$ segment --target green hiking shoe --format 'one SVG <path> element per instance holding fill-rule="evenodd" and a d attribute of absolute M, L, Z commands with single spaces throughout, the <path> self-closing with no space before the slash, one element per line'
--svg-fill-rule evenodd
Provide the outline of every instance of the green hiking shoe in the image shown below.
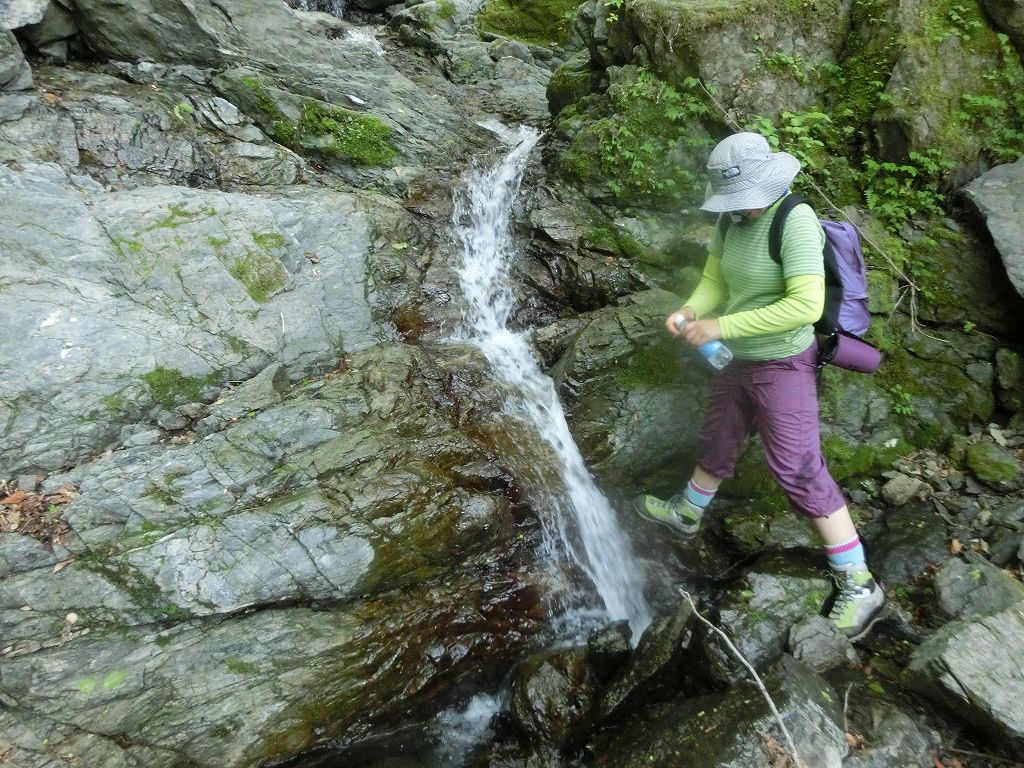
<path fill-rule="evenodd" d="M 853 642 L 865 636 L 876 622 L 884 615 L 885 603 L 884 591 L 875 581 L 871 573 L 867 569 L 845 570 L 833 569 L 832 573 L 837 587 L 835 599 L 827 617 Z"/>
<path fill-rule="evenodd" d="M 702 515 L 694 510 L 685 500 L 682 495 L 674 496 L 667 501 L 651 495 L 643 495 L 637 498 L 635 505 L 636 510 L 643 518 L 660 523 L 683 535 L 688 536 L 696 534 L 700 527 Z"/>

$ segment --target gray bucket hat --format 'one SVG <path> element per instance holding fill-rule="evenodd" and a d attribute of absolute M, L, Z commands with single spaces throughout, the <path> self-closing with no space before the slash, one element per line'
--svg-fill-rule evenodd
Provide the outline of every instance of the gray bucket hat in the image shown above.
<path fill-rule="evenodd" d="M 720 213 L 768 207 L 785 194 L 801 167 L 800 162 L 793 156 L 785 152 L 773 153 L 766 139 L 758 133 L 743 132 L 732 135 L 723 140 L 712 150 L 707 165 L 712 194 L 701 207 L 705 211 Z"/>

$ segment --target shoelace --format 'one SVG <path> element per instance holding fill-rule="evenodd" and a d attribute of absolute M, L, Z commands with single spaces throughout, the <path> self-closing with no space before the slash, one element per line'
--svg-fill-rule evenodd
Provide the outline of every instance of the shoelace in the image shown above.
<path fill-rule="evenodd" d="M 842 580 L 838 588 L 838 593 L 834 603 L 830 612 L 830 616 L 834 617 L 842 614 L 848 604 L 852 602 L 856 595 L 856 591 L 857 587 L 846 580 Z"/>

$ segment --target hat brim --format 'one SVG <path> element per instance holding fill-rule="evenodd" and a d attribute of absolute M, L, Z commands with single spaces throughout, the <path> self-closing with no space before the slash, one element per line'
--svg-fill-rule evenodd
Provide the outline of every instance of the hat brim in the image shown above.
<path fill-rule="evenodd" d="M 772 154 L 772 162 L 758 180 L 745 189 L 714 194 L 701 205 L 702 210 L 715 213 L 722 213 L 731 211 L 752 210 L 768 207 L 785 194 L 801 167 L 800 161 L 784 151 Z"/>

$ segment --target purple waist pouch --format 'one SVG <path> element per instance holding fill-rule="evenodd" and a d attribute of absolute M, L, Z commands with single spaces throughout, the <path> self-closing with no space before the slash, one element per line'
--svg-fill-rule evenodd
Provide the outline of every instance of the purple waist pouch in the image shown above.
<path fill-rule="evenodd" d="M 862 373 L 874 373 L 880 365 L 882 358 L 881 351 L 869 343 L 855 336 L 847 334 L 842 331 L 838 331 L 822 341 L 818 359 L 819 365 L 827 364 Z"/>

